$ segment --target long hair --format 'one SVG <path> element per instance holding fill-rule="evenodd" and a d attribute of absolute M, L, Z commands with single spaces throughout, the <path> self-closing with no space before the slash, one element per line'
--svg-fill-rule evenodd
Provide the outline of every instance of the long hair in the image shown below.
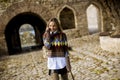
<path fill-rule="evenodd" d="M 57 18 L 52 18 L 48 21 L 47 26 L 48 28 L 50 23 L 51 22 L 55 22 L 56 26 L 57 24 L 58 31 L 62 32 L 62 29 L 59 22 Z"/>

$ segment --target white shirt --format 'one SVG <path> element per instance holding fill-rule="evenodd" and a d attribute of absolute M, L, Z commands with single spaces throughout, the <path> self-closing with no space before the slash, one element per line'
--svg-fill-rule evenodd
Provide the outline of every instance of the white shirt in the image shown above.
<path fill-rule="evenodd" d="M 61 69 L 65 67 L 66 66 L 66 62 L 65 57 L 51 57 L 53 58 L 49 57 L 48 58 L 48 69 Z"/>

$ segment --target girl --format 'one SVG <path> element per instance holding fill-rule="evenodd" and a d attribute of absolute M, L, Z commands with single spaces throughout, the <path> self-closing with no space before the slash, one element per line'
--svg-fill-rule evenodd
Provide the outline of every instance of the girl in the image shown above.
<path fill-rule="evenodd" d="M 48 61 L 47 65 L 48 63 L 49 75 L 51 76 L 51 80 L 59 80 L 59 75 L 61 75 L 61 79 L 64 80 L 68 80 L 68 77 L 67 72 L 71 70 L 71 67 L 69 59 L 68 47 L 66 34 L 62 32 L 61 27 L 60 29 L 60 25 L 57 19 L 55 18 L 51 18 L 53 19 L 50 19 L 46 28 L 46 30 L 43 36 L 43 38 L 44 46 L 49 50 L 48 55 Z"/>

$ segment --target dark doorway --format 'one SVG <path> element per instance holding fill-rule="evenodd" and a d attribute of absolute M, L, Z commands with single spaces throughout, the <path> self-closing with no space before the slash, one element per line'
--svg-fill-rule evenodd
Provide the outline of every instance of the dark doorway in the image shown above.
<path fill-rule="evenodd" d="M 7 44 L 8 50 L 8 51 L 10 55 L 20 53 L 31 51 L 38 49 L 41 49 L 43 45 L 42 36 L 44 32 L 46 27 L 46 23 L 45 22 L 41 17 L 34 13 L 30 12 L 25 12 L 27 13 L 23 13 L 19 14 L 11 19 L 7 25 L 6 27 L 5 34 Z M 22 25 L 24 24 L 30 24 L 34 29 L 35 35 L 34 39 L 35 37 L 35 43 L 38 45 L 30 46 L 22 47 L 21 44 L 19 31 L 21 26 Z"/>
<path fill-rule="evenodd" d="M 75 28 L 75 23 L 74 14 L 72 10 L 66 7 L 61 11 L 60 15 L 60 19 L 61 25 L 63 29 L 64 30 L 68 29 L 72 29 Z"/>

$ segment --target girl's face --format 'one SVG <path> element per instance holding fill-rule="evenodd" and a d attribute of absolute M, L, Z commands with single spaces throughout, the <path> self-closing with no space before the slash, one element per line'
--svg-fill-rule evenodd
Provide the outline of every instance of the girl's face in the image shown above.
<path fill-rule="evenodd" d="M 55 22 L 51 21 L 49 24 L 49 27 L 52 32 L 56 31 L 58 28 Z"/>

